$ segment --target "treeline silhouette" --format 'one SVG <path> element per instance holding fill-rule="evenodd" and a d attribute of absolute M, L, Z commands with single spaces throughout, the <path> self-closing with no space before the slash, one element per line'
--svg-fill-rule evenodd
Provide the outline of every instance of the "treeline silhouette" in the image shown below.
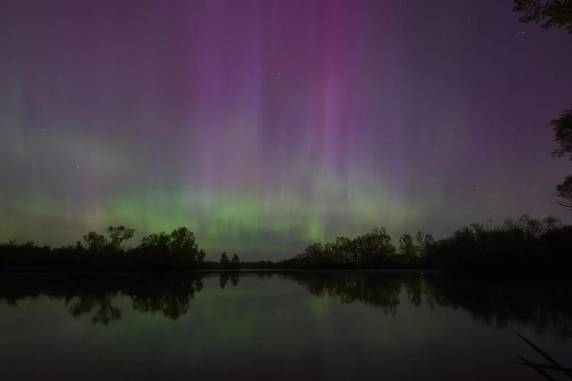
<path fill-rule="evenodd" d="M 563 225 L 558 219 L 550 217 L 540 220 L 524 215 L 518 221 L 506 220 L 501 226 L 487 226 L 480 224 L 474 224 L 457 230 L 449 237 L 435 241 L 431 235 L 420 232 L 413 238 L 407 234 L 401 235 L 396 248 L 385 229 L 377 229 L 370 233 L 352 239 L 341 237 L 325 244 L 316 243 L 308 246 L 304 252 L 282 263 L 285 267 L 319 269 L 323 268 L 338 269 L 372 269 L 395 268 L 400 269 L 415 268 L 440 269 L 452 272 L 487 274 L 523 274 L 533 272 L 565 272 L 572 263 L 572 226 Z"/>
<path fill-rule="evenodd" d="M 384 227 L 352 239 L 345 237 L 339 237 L 331 242 L 310 244 L 303 253 L 282 262 L 284 266 L 296 268 L 300 267 L 317 269 L 322 268 L 343 269 L 341 268 L 364 269 L 391 268 L 419 268 L 425 265 L 424 259 L 426 254 L 435 243 L 432 236 L 418 231 L 415 240 L 408 234 L 404 234 L 400 239 L 398 248 L 393 245 L 392 240 Z"/>
<path fill-rule="evenodd" d="M 79 271 L 161 271 L 207 269 L 238 269 L 241 261 L 235 253 L 230 260 L 226 253 L 222 254 L 220 263 L 206 262 L 204 249 L 199 248 L 194 233 L 185 227 L 178 228 L 169 233 L 155 233 L 144 236 L 137 247 L 125 248 L 125 243 L 133 237 L 136 230 L 120 225 L 106 228 L 106 235 L 90 232 L 74 245 L 55 248 L 37 245 L 33 242 L 28 242 L 21 244 L 11 241 L 0 244 L 0 271 L 37 270 Z"/>
<path fill-rule="evenodd" d="M 135 248 L 124 248 L 124 243 L 133 237 L 134 230 L 121 226 L 111 226 L 106 231 L 106 236 L 91 231 L 74 246 L 55 248 L 47 246 L 38 246 L 31 242 L 22 244 L 11 242 L 0 244 L 0 271 L 159 271 L 222 270 L 259 269 L 439 269 L 454 273 L 503 274 L 553 273 L 566 271 L 572 263 L 572 226 L 564 225 L 557 219 L 550 217 L 540 220 L 525 215 L 516 221 L 508 220 L 497 226 L 475 224 L 459 229 L 444 239 L 436 240 L 429 234 L 418 232 L 413 236 L 403 233 L 395 246 L 386 229 L 381 228 L 355 238 L 339 237 L 332 242 L 311 244 L 301 254 L 279 262 L 241 262 L 237 254 L 230 256 L 225 252 L 221 254 L 219 262 L 205 262 L 205 252 L 198 246 L 194 233 L 183 226 L 169 233 L 149 234 Z"/>
<path fill-rule="evenodd" d="M 567 272 L 572 264 L 572 226 L 564 225 L 557 219 L 548 217 L 543 220 L 538 220 L 525 215 L 521 217 L 518 221 L 508 220 L 500 226 L 492 227 L 476 224 L 464 228 L 457 231 L 450 237 L 439 241 L 432 245 L 427 253 L 426 262 L 430 267 L 440 268 L 454 272 L 496 273 L 503 274 L 537 273 L 546 272 L 550 273 Z"/>

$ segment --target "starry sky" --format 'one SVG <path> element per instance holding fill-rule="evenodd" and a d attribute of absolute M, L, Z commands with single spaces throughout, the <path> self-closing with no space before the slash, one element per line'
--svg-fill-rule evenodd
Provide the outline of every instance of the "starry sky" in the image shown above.
<path fill-rule="evenodd" d="M 465 223 L 494 221 L 527 213 L 538 216 L 554 215 L 567 220 L 567 212 L 555 204 L 555 187 L 570 170 L 568 161 L 552 159 L 553 137 L 547 123 L 572 104 L 572 39 L 563 31 L 549 31 L 519 22 L 510 0 L 121 0 L 2 0 L 0 7 L 0 240 L 15 239 L 58 245 L 74 242 L 89 230 L 102 230 L 110 224 L 126 224 L 142 235 L 188 225 L 212 259 L 222 250 L 237 252 L 245 259 L 277 259 L 299 252 L 306 244 L 345 235 L 352 236 L 382 225 L 395 235 L 420 229 L 440 237 Z"/>

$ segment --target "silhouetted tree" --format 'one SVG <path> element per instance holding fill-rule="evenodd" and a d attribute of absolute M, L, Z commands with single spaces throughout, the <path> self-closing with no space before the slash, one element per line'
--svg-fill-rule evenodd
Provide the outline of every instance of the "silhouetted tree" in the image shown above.
<path fill-rule="evenodd" d="M 337 237 L 333 243 L 333 254 L 335 262 L 340 264 L 355 263 L 357 262 L 357 256 L 354 252 L 354 241 L 346 237 Z"/>
<path fill-rule="evenodd" d="M 204 262 L 206 255 L 205 251 L 203 249 L 199 249 L 197 255 L 197 262 L 200 263 Z"/>
<path fill-rule="evenodd" d="M 157 234 L 155 233 L 150 234 L 142 238 L 141 243 L 139 247 L 145 250 L 162 251 L 167 252 L 169 249 L 170 236 L 163 232 Z"/>
<path fill-rule="evenodd" d="M 417 249 L 413 242 L 413 241 L 412 237 L 408 234 L 403 234 L 399 240 L 399 244 L 398 253 L 408 258 L 413 258 L 417 256 Z"/>
<path fill-rule="evenodd" d="M 200 263 L 205 259 L 205 252 L 198 247 L 194 233 L 185 227 L 181 227 L 174 230 L 169 234 L 163 232 L 156 234 L 150 234 L 142 238 L 141 243 L 137 249 L 140 252 L 145 254 L 151 261 L 160 263 L 167 266 L 172 267 L 182 266 L 186 267 Z"/>
<path fill-rule="evenodd" d="M 128 240 L 132 238 L 134 234 L 135 230 L 128 228 L 122 225 L 118 226 L 109 226 L 106 230 L 109 237 L 110 243 L 111 248 L 115 250 L 121 250 L 121 246 L 123 242 Z"/>
<path fill-rule="evenodd" d="M 558 185 L 557 188 L 558 196 L 563 199 L 566 201 L 559 202 L 559 204 L 568 208 L 572 208 L 572 176 L 567 176 L 565 180 L 562 184 Z"/>
<path fill-rule="evenodd" d="M 501 226 L 495 227 L 486 227 L 475 225 L 458 230 L 450 237 L 441 240 L 432 245 L 428 257 L 428 263 L 434 267 L 443 268 L 453 271 L 481 273 L 518 273 L 547 271 L 552 272 L 565 271 L 572 263 L 572 258 L 569 254 L 572 250 L 572 241 L 571 228 L 560 224 L 558 220 L 552 217 L 548 217 L 541 221 L 524 214 L 517 222 L 507 221 Z"/>
<path fill-rule="evenodd" d="M 420 231 L 418 231 L 416 235 L 415 244 L 417 248 L 417 255 L 421 257 L 425 257 L 429 251 L 430 251 L 435 242 L 433 237 L 431 234 L 427 234 Z"/>
<path fill-rule="evenodd" d="M 240 265 L 240 260 L 238 255 L 236 254 L 235 253 L 232 257 L 231 262 L 231 266 L 234 268 L 238 268 Z"/>
<path fill-rule="evenodd" d="M 315 243 L 310 245 L 305 249 L 304 253 L 307 257 L 311 258 L 318 259 L 323 256 L 325 252 L 324 247 L 321 243 Z"/>
<path fill-rule="evenodd" d="M 521 21 L 529 23 L 527 22 L 539 23 L 543 27 L 548 29 L 553 28 L 563 28 L 572 34 L 572 1 L 568 0 L 514 0 L 514 11 L 518 13 Z"/>
<path fill-rule="evenodd" d="M 170 238 L 170 252 L 181 257 L 186 261 L 194 263 L 202 262 L 204 260 L 205 254 L 203 250 L 199 249 L 194 233 L 185 227 L 181 227 L 172 231 Z"/>
<path fill-rule="evenodd" d="M 190 269 L 201 263 L 205 257 L 205 252 L 199 248 L 193 233 L 186 228 L 179 228 L 168 234 L 164 233 L 150 234 L 144 237 L 138 247 L 127 250 L 128 255 L 114 255 L 123 250 L 122 243 L 133 236 L 134 230 L 122 226 L 111 226 L 106 229 L 108 238 L 95 232 L 90 232 L 83 236 L 83 243 L 79 241 L 74 245 L 65 246 L 53 249 L 47 246 L 38 246 L 31 242 L 20 244 L 14 242 L 0 243 L 0 272 L 3 267 L 33 267 L 58 270 L 68 270 L 129 271 L 169 269 Z M 88 252 L 98 255 L 77 255 Z"/>
<path fill-rule="evenodd" d="M 429 251 L 434 243 L 433 237 L 418 230 L 414 239 L 408 234 L 402 235 L 399 241 L 398 251 L 399 257 L 400 255 L 399 261 L 403 261 L 408 267 L 421 267 L 424 265 L 423 261 Z M 395 265 L 400 265 L 399 262 Z"/>
<path fill-rule="evenodd" d="M 176 229 L 171 233 L 169 244 L 169 248 L 172 253 L 176 255 L 184 255 L 189 257 L 193 261 L 197 260 L 199 251 L 198 246 L 196 242 L 194 233 L 185 227 L 180 228 Z"/>
<path fill-rule="evenodd" d="M 569 156 L 569 159 L 572 160 L 572 107 L 560 115 L 560 117 L 550 122 L 550 126 L 552 127 L 555 134 L 555 141 L 559 144 L 559 148 L 554 151 L 554 155 L 558 157 Z"/>
<path fill-rule="evenodd" d="M 371 232 L 357 237 L 353 240 L 345 237 L 339 237 L 333 242 L 329 242 L 324 244 L 316 243 L 309 245 L 302 254 L 301 254 L 283 263 L 288 266 L 334 267 L 373 268 L 387 266 L 395 253 L 395 248 L 391 242 L 391 238 L 384 228 L 376 229 Z"/>
<path fill-rule="evenodd" d="M 396 250 L 391 242 L 391 238 L 384 227 L 379 229 L 375 229 L 370 233 L 359 236 L 354 239 L 352 245 L 357 261 L 356 266 L 379 266 L 385 264 L 391 256 L 395 255 Z"/>
<path fill-rule="evenodd" d="M 572 35 L 572 0 L 514 0 L 514 10 L 520 14 L 520 20 L 524 22 L 530 22 L 541 23 L 544 28 L 564 28 Z M 572 107 L 560 115 L 560 117 L 550 122 L 550 126 L 552 127 L 555 134 L 555 141 L 561 146 L 553 152 L 556 157 L 568 156 L 572 161 Z M 568 176 L 563 183 L 557 186 L 557 195 L 565 200 L 558 204 L 572 209 L 572 181 Z"/>
<path fill-rule="evenodd" d="M 85 241 L 86 246 L 89 251 L 94 252 L 102 251 L 107 246 L 107 242 L 106 238 L 102 235 L 98 234 L 95 232 L 89 232 L 88 234 L 83 237 L 84 243 Z"/>
<path fill-rule="evenodd" d="M 220 264 L 224 267 L 228 267 L 230 265 L 230 261 L 226 252 L 223 252 L 221 255 L 220 260 Z"/>
<path fill-rule="evenodd" d="M 553 120 L 550 124 L 552 127 L 555 134 L 555 141 L 559 144 L 559 148 L 554 151 L 554 155 L 557 157 L 564 157 L 568 156 L 571 161 L 572 159 L 572 107 L 566 111 L 557 119 Z M 557 186 L 557 195 L 564 200 L 558 204 L 572 209 L 572 176 L 567 176 L 563 183 Z"/>
<path fill-rule="evenodd" d="M 537 238 L 544 233 L 544 229 L 543 224 L 540 220 L 533 218 L 527 214 L 523 214 L 519 219 L 519 223 L 518 227 L 531 237 Z"/>

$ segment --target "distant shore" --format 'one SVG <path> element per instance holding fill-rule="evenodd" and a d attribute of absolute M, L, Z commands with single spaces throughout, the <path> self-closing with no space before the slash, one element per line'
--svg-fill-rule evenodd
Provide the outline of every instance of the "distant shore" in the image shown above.
<path fill-rule="evenodd" d="M 353 238 L 339 237 L 330 242 L 310 244 L 298 255 L 282 260 L 241 261 L 238 254 L 222 252 L 219 261 L 206 260 L 206 252 L 201 249 L 193 232 L 185 227 L 178 228 L 169 233 L 163 232 L 145 235 L 136 247 L 125 248 L 127 242 L 134 236 L 135 230 L 122 225 L 107 227 L 105 236 L 91 231 L 74 245 L 55 248 L 37 245 L 31 242 L 21 244 L 11 241 L 0 244 L 0 272 L 139 272 L 244 271 L 431 271 L 440 270 L 451 274 L 536 276 L 540 274 L 567 274 L 572 265 L 572 227 L 550 216 L 541 220 L 525 215 L 516 221 L 507 220 L 500 226 L 487 226 L 476 224 L 461 228 L 448 237 L 436 240 L 431 235 L 419 231 L 414 235 L 404 234 L 400 236 L 397 244 L 383 227 Z"/>

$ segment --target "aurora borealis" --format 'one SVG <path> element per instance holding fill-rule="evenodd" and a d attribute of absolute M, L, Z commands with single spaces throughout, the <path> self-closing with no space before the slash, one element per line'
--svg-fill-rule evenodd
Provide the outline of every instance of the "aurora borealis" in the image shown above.
<path fill-rule="evenodd" d="M 210 257 L 223 250 L 237 252 L 246 259 L 277 259 L 296 252 L 310 242 L 361 233 L 383 225 L 393 234 L 423 230 L 440 237 L 462 224 L 516 217 L 523 213 L 570 218 L 555 202 L 554 187 L 569 171 L 569 163 L 552 159 L 553 136 L 546 124 L 572 103 L 572 40 L 563 31 L 545 31 L 533 25 L 522 25 L 512 12 L 512 0 L 454 1 L 350 0 L 95 0 L 3 0 L 0 6 L 0 239 L 31 240 L 52 244 L 73 243 L 89 230 L 102 230 L 111 223 L 133 226 L 139 235 L 184 226 L 191 228 Z"/>

